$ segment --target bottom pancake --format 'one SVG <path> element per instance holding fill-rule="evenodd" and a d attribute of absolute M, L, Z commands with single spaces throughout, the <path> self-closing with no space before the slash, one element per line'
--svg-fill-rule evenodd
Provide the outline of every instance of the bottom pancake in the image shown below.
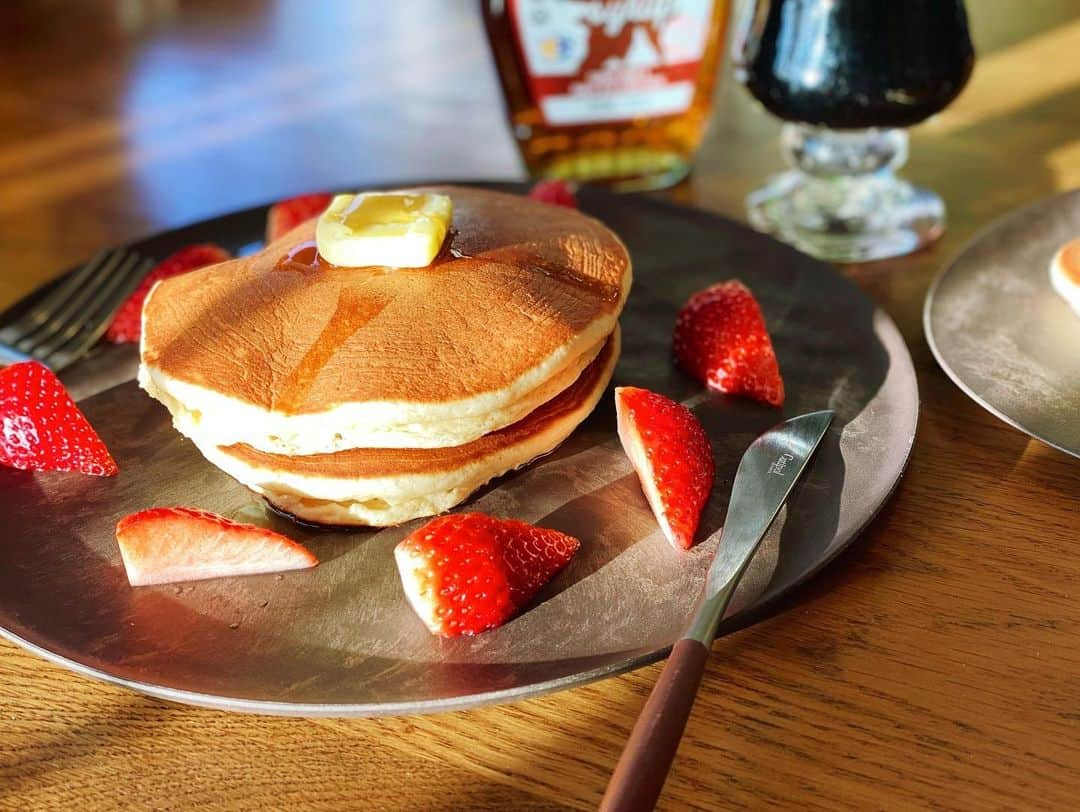
<path fill-rule="evenodd" d="M 224 447 L 201 443 L 198 437 L 191 438 L 208 460 L 282 510 L 301 519 L 322 524 L 341 525 L 390 526 L 421 517 L 434 515 L 454 507 L 491 479 L 518 468 L 556 448 L 591 413 L 609 383 L 619 352 L 619 336 L 617 328 L 594 359 L 568 388 L 514 424 L 461 446 L 427 449 L 355 449 L 333 453 L 301 456 L 276 455 L 241 444 Z"/>

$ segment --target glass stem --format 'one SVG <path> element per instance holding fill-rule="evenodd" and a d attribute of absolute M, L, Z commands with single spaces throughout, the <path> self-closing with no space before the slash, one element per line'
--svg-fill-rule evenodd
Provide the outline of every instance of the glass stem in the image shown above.
<path fill-rule="evenodd" d="M 793 170 L 777 178 L 748 198 L 748 214 L 754 227 L 772 233 L 812 255 L 837 261 L 862 261 L 908 253 L 938 238 L 944 227 L 944 207 L 940 199 L 930 191 L 918 189 L 895 175 L 895 170 L 904 164 L 908 155 L 908 135 L 901 129 L 834 130 L 802 124 L 788 124 L 782 130 L 780 142 L 782 157 Z"/>

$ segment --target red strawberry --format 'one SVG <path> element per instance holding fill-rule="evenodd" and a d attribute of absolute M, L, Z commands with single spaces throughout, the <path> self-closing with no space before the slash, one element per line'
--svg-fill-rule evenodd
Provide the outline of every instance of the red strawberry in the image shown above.
<path fill-rule="evenodd" d="M 230 254 L 217 245 L 207 243 L 188 246 L 177 251 L 155 266 L 118 310 L 105 334 L 107 340 L 114 343 L 138 342 L 141 336 L 141 318 L 143 303 L 150 290 L 156 282 L 208 265 L 222 262 L 230 258 Z"/>
<path fill-rule="evenodd" d="M 116 526 L 116 536 L 130 585 L 135 586 L 274 572 L 315 567 L 319 560 L 306 548 L 282 535 L 254 525 L 238 523 L 207 511 L 183 507 L 168 507 L 144 510 L 122 518 Z"/>
<path fill-rule="evenodd" d="M 709 498 L 714 476 L 714 464 L 709 440 L 702 426 L 686 407 L 654 392 L 634 387 L 616 387 L 615 394 L 619 438 L 637 472 L 647 499 L 665 536 L 676 548 L 689 549 L 693 544 L 701 513 Z"/>
<path fill-rule="evenodd" d="M 328 206 L 332 199 L 332 195 L 324 193 L 314 193 L 294 197 L 281 201 L 271 206 L 268 211 L 266 229 L 266 242 L 272 242 L 302 223 L 321 214 Z"/>
<path fill-rule="evenodd" d="M 561 179 L 552 179 L 550 180 L 541 180 L 534 185 L 528 194 L 530 198 L 551 204 L 577 209 L 578 205 L 573 189 L 569 183 Z"/>
<path fill-rule="evenodd" d="M 674 333 L 674 349 L 676 360 L 683 369 L 702 380 L 710 389 L 729 394 L 742 394 L 774 406 L 781 406 L 784 401 L 784 387 L 776 357 L 760 307 L 750 291 L 739 280 L 729 280 L 712 286 L 693 295 L 679 312 Z"/>
<path fill-rule="evenodd" d="M 448 637 L 476 634 L 501 625 L 522 610 L 542 587 L 569 562 L 580 546 L 577 539 L 554 530 L 539 528 L 521 521 L 496 519 L 480 513 L 443 515 L 434 519 L 402 540 L 395 549 L 395 557 L 405 592 L 413 608 L 432 632 Z"/>
<path fill-rule="evenodd" d="M 78 408 L 54 373 L 41 363 L 28 360 L 0 370 L 0 464 L 24 470 L 76 471 L 96 476 L 112 476 L 118 474 L 118 468 L 103 442 Z"/>

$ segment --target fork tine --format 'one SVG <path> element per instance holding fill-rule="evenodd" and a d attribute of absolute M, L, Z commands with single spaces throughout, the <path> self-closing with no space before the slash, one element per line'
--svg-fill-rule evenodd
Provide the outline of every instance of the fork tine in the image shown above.
<path fill-rule="evenodd" d="M 63 282 L 54 290 L 13 323 L 0 329 L 0 342 L 10 345 L 14 345 L 47 320 L 56 312 L 91 279 L 100 273 L 106 273 L 120 261 L 126 252 L 122 249 L 100 252 Z"/>
<path fill-rule="evenodd" d="M 135 269 L 139 267 L 139 257 L 132 255 L 127 257 L 118 269 L 94 291 L 92 296 L 82 309 L 56 333 L 37 342 L 33 349 L 34 354 L 43 361 L 65 346 L 83 330 L 84 326 L 91 322 L 96 327 L 99 322 L 98 311 L 103 305 L 111 300 L 119 289 L 126 289 Z"/>
<path fill-rule="evenodd" d="M 81 289 L 71 296 L 44 321 L 39 323 L 26 333 L 21 340 L 15 342 L 15 348 L 35 355 L 35 348 L 48 341 L 66 328 L 74 321 L 83 317 L 88 303 L 105 287 L 111 286 L 115 281 L 117 268 L 127 262 L 130 255 L 127 251 L 118 251 L 115 256 L 107 263 L 98 267 L 95 273 L 86 278 Z"/>
<path fill-rule="evenodd" d="M 91 348 L 106 330 L 120 307 L 124 303 L 154 266 L 154 260 L 145 259 L 140 262 L 138 257 L 133 255 L 122 271 L 116 273 L 117 281 L 111 288 L 103 290 L 89 306 L 85 319 L 69 328 L 64 334 L 64 340 L 57 343 L 48 350 L 47 362 L 54 370 L 59 371 L 67 367 Z"/>
<path fill-rule="evenodd" d="M 86 322 L 95 320 L 97 312 L 101 305 L 110 299 L 114 291 L 121 287 L 125 287 L 131 274 L 139 266 L 139 258 L 133 255 L 126 257 L 120 267 L 114 270 L 108 279 L 102 280 L 101 284 L 91 291 L 91 295 L 77 314 L 63 324 L 62 328 L 54 334 L 36 341 L 35 351 L 44 354 L 50 353 L 61 347 L 81 330 Z"/>

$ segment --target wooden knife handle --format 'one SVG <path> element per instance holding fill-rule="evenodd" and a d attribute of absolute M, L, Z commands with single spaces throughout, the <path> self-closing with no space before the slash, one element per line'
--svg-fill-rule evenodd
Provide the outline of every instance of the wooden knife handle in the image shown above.
<path fill-rule="evenodd" d="M 685 638 L 676 643 L 654 688 L 639 716 L 612 776 L 600 805 L 601 812 L 627 812 L 654 808 L 668 773 L 694 702 L 709 654 L 709 649 L 697 640 Z"/>

